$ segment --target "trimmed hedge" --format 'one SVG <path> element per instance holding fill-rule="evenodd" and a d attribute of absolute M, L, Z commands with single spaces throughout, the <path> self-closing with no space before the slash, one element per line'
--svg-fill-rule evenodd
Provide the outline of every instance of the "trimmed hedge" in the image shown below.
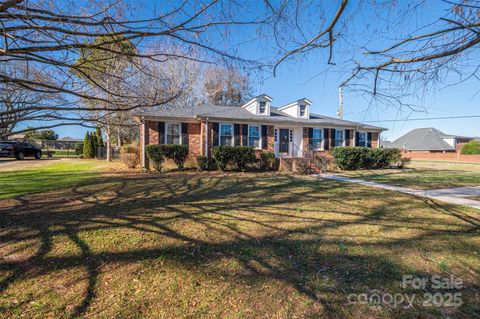
<path fill-rule="evenodd" d="M 189 151 L 188 145 L 161 144 L 163 145 L 147 145 L 146 149 L 147 157 L 151 160 L 155 170 L 160 172 L 162 167 L 161 167 L 166 157 L 167 158 L 172 159 L 179 169 L 182 170 L 184 169 L 184 164 Z"/>
<path fill-rule="evenodd" d="M 165 157 L 172 159 L 179 169 L 179 170 L 183 171 L 185 162 L 189 152 L 189 149 L 187 145 L 182 145 L 166 144 L 164 145 L 160 145 L 164 150 Z"/>
<path fill-rule="evenodd" d="M 476 155 L 480 154 L 480 141 L 476 140 L 472 140 L 464 145 L 461 150 L 461 154 L 466 155 Z"/>
<path fill-rule="evenodd" d="M 260 169 L 263 171 L 275 171 L 279 169 L 279 159 L 274 156 L 276 155 L 272 152 L 261 152 L 260 155 Z"/>
<path fill-rule="evenodd" d="M 231 164 L 235 164 L 240 171 L 245 171 L 248 166 L 255 161 L 255 151 L 253 147 L 239 146 L 217 146 L 212 148 L 212 153 L 213 157 L 217 164 L 218 168 L 222 171 L 226 169 L 227 165 Z"/>
<path fill-rule="evenodd" d="M 345 170 L 368 169 L 386 168 L 399 161 L 401 157 L 401 151 L 397 148 L 388 149 L 382 148 L 372 149 L 374 148 L 356 147 L 335 147 L 332 151 L 335 163 L 338 167 Z"/>
<path fill-rule="evenodd" d="M 153 144 L 151 145 L 147 145 L 145 149 L 148 158 L 151 162 L 153 166 L 156 171 L 161 172 L 162 168 L 162 165 L 165 159 L 165 149 L 160 145 Z"/>

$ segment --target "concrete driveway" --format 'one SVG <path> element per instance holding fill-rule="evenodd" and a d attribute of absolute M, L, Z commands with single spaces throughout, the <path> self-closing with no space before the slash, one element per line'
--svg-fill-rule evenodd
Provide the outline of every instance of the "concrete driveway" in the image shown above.
<path fill-rule="evenodd" d="M 322 178 L 329 179 L 363 185 L 395 191 L 416 196 L 429 198 L 449 203 L 480 209 L 480 201 L 468 198 L 471 197 L 476 197 L 480 196 L 480 186 L 474 187 L 464 187 L 444 189 L 424 190 L 417 190 L 404 187 L 383 184 L 357 179 L 350 178 L 331 174 L 319 174 L 318 177 Z"/>
<path fill-rule="evenodd" d="M 39 160 L 36 160 L 32 158 L 27 158 L 23 160 L 19 160 L 8 158 L 0 158 L 0 172 L 4 171 L 8 171 L 41 166 L 48 165 L 59 161 L 64 159 L 54 159 L 50 158 L 50 159 L 43 158 Z"/>

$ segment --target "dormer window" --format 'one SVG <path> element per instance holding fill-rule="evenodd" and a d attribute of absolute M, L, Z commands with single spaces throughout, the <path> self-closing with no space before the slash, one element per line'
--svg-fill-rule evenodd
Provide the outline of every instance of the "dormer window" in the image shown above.
<path fill-rule="evenodd" d="M 265 114 L 266 112 L 266 102 L 262 101 L 259 104 L 259 114 Z"/>
<path fill-rule="evenodd" d="M 251 100 L 243 105 L 242 108 L 246 109 L 246 110 L 255 115 L 268 116 L 270 116 L 271 104 L 272 98 L 267 95 L 263 94 L 256 97 L 255 97 Z"/>
<path fill-rule="evenodd" d="M 300 105 L 300 117 L 305 117 L 306 113 L 306 105 Z"/>
<path fill-rule="evenodd" d="M 306 119 L 310 118 L 310 107 L 312 104 L 312 102 L 305 98 L 302 98 L 279 108 L 277 109 L 288 115 L 295 118 L 299 118 Z"/>

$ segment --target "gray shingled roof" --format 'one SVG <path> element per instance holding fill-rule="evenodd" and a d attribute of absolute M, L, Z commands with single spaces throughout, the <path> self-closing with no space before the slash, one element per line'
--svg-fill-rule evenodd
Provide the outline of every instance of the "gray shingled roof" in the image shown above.
<path fill-rule="evenodd" d="M 192 119 L 199 118 L 209 118 L 210 120 L 223 119 L 250 121 L 266 123 L 283 123 L 300 124 L 326 126 L 336 126 L 354 128 L 368 129 L 382 131 L 387 129 L 379 127 L 340 119 L 311 113 L 309 119 L 303 119 L 295 118 L 279 110 L 275 107 L 271 107 L 271 116 L 254 115 L 242 107 L 211 105 L 199 105 L 191 107 L 170 108 L 165 107 L 155 111 L 146 112 L 135 114 L 135 116 L 149 118 L 164 117 Z"/>
<path fill-rule="evenodd" d="M 455 147 L 449 144 L 442 139 L 447 138 L 454 138 L 455 136 L 446 134 L 434 128 L 419 128 L 411 131 L 392 142 L 388 147 L 391 148 L 403 148 L 407 150 L 422 151 L 430 150 L 433 151 L 448 151 L 455 150 Z"/>
<path fill-rule="evenodd" d="M 392 142 L 388 141 L 384 141 L 380 140 L 379 143 L 380 143 L 380 147 L 387 148 L 391 148 L 391 146 Z"/>

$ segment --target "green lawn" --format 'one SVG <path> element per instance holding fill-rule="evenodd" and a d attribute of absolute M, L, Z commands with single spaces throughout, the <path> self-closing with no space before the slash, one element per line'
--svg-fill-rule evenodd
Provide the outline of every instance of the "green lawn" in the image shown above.
<path fill-rule="evenodd" d="M 92 177 L 98 172 L 95 168 L 98 164 L 93 161 L 70 162 L 66 161 L 17 171 L 12 171 L 0 172 L 0 199 L 11 198 L 24 195 L 69 187 L 76 185 L 80 182 Z"/>
<path fill-rule="evenodd" d="M 276 174 L 238 174 L 202 173 L 145 174 L 119 171 L 101 175 L 78 161 L 71 164 L 53 164 L 47 168 L 48 174 L 16 172 L 17 182 L 22 184 L 34 177 L 40 185 L 42 178 L 50 189 L 57 188 L 55 193 L 18 196 L 30 192 L 18 190 L 0 203 L 0 313 L 2 318 L 363 318 L 473 318 L 480 313 L 480 254 L 480 217 L 478 211 L 436 203 L 429 200 L 356 185 Z M 400 285 L 402 276 L 408 274 L 428 278 L 435 274 L 445 277 L 453 275 L 463 278 L 462 303 L 460 307 L 423 307 L 418 298 L 411 308 L 348 303 L 350 296 L 376 290 L 388 294 L 403 293 L 420 295 L 439 292 L 431 288 L 424 290 L 403 289 Z"/>
<path fill-rule="evenodd" d="M 471 186 L 480 186 L 480 165 L 476 164 L 470 164 L 434 161 L 430 162 L 426 161 L 415 161 L 408 165 L 406 169 L 361 170 L 355 171 L 342 171 L 340 175 L 381 183 L 418 189 L 432 189 Z"/>

